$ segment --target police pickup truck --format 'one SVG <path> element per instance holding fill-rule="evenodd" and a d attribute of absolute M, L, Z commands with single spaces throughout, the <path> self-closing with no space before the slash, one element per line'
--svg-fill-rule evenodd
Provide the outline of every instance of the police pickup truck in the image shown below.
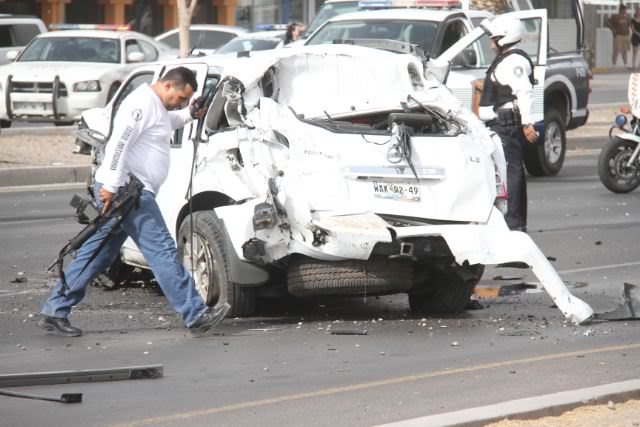
<path fill-rule="evenodd" d="M 457 42 L 467 43 L 459 54 L 451 59 L 452 66 L 446 85 L 468 108 L 473 109 L 479 101 L 480 85 L 495 54 L 491 48 L 487 34 L 476 37 L 469 36 L 483 19 L 493 16 L 489 11 L 463 9 L 456 0 L 435 1 L 441 8 L 429 7 L 429 0 L 418 0 L 414 8 L 409 0 L 360 0 L 361 11 L 338 15 L 326 22 L 307 38 L 305 44 L 310 45 L 379 40 L 392 40 L 417 45 L 428 57 L 438 58 Z M 564 11 L 541 9 L 515 11 L 525 25 L 526 33 L 519 47 L 527 51 L 535 65 L 534 117 L 540 136 L 537 144 L 525 146 L 525 164 L 529 173 L 536 176 L 555 175 L 562 169 L 566 150 L 566 131 L 584 125 L 588 116 L 587 104 L 590 91 L 590 70 L 580 51 L 583 39 L 582 13 L 578 2 L 563 2 Z M 547 19 L 548 11 L 555 16 L 570 17 L 567 19 Z"/>

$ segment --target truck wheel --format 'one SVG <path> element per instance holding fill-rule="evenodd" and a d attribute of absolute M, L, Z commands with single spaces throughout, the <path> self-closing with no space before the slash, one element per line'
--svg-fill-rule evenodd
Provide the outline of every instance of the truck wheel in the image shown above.
<path fill-rule="evenodd" d="M 193 276 L 198 291 L 207 305 L 212 306 L 220 302 L 230 303 L 231 307 L 228 317 L 245 316 L 253 314 L 255 310 L 255 291 L 250 288 L 244 288 L 232 282 L 230 278 L 230 262 L 222 228 L 217 217 L 213 211 L 199 211 L 185 218 L 178 233 L 177 244 L 178 257 L 182 260 L 184 266 Z M 191 259 L 192 247 L 193 245 L 193 270 Z M 190 225 L 193 221 L 193 233 L 190 232 Z M 192 235 L 194 237 L 192 246 Z"/>
<path fill-rule="evenodd" d="M 399 260 L 390 260 L 385 257 L 376 258 L 366 261 L 355 260 L 335 261 L 326 261 L 303 257 L 293 257 L 289 264 L 287 282 L 289 292 L 296 296 L 329 295 L 353 295 L 393 293 L 406 291 L 413 286 L 413 267 L 411 261 Z"/>
<path fill-rule="evenodd" d="M 552 176 L 557 174 L 561 169 L 564 161 L 566 150 L 566 132 L 562 116 L 559 111 L 551 109 L 545 115 L 545 127 L 544 144 L 525 144 L 524 157 L 524 161 L 527 171 L 534 176 Z"/>
<path fill-rule="evenodd" d="M 11 127 L 12 122 L 8 120 L 0 120 L 0 128 L 7 128 Z"/>
<path fill-rule="evenodd" d="M 480 280 L 484 271 L 484 266 L 479 264 L 471 266 L 457 266 L 451 269 L 444 270 L 438 269 L 432 271 L 429 279 L 425 282 L 417 284 L 409 293 L 409 304 L 412 311 L 417 314 L 453 314 L 463 312 L 468 304 L 475 287 Z"/>

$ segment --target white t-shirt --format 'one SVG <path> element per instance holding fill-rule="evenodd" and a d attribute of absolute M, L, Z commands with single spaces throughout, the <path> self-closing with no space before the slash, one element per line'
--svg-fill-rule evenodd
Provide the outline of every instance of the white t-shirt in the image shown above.
<path fill-rule="evenodd" d="M 156 194 L 168 175 L 170 163 L 170 139 L 174 130 L 182 127 L 192 119 L 188 108 L 177 111 L 168 111 L 157 95 L 148 84 L 143 84 L 126 97 L 121 104 L 116 114 L 111 135 L 106 147 L 104 160 L 96 172 L 95 178 L 96 182 L 102 183 L 105 189 L 114 193 L 128 181 L 128 172 L 134 175 L 144 184 L 145 189 Z"/>
<path fill-rule="evenodd" d="M 533 89 L 528 77 L 532 71 L 529 61 L 521 55 L 517 54 L 511 54 L 505 58 L 498 64 L 490 78 L 495 81 L 501 84 L 510 86 L 516 99 L 521 115 L 523 124 L 533 124 Z M 493 106 L 485 106 L 479 108 L 479 116 L 481 120 L 488 121 L 496 118 L 497 116 L 493 110 Z M 513 108 L 513 103 L 509 102 L 497 108 Z"/>

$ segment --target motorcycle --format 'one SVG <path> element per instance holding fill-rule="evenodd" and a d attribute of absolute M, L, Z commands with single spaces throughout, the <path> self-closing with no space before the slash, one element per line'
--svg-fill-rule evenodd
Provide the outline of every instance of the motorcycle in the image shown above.
<path fill-rule="evenodd" d="M 632 191 L 640 185 L 640 73 L 635 73 L 630 75 L 628 95 L 630 107 L 622 107 L 619 114 L 615 118 L 614 124 L 609 130 L 610 143 L 601 151 L 598 162 L 598 173 L 601 181 L 606 188 L 615 193 L 626 193 Z"/>

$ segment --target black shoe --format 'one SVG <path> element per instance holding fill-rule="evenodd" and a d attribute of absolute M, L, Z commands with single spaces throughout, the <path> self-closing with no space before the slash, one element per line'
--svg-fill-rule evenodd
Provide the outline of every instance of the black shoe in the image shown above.
<path fill-rule="evenodd" d="M 189 327 L 189 329 L 194 337 L 199 337 L 207 333 L 212 328 L 220 323 L 224 318 L 226 314 L 231 307 L 228 303 L 224 303 L 209 309 Z"/>
<path fill-rule="evenodd" d="M 36 324 L 41 328 L 45 330 L 61 336 L 73 337 L 82 336 L 82 331 L 78 328 L 72 327 L 68 319 L 64 318 L 53 317 L 41 314 Z"/>

